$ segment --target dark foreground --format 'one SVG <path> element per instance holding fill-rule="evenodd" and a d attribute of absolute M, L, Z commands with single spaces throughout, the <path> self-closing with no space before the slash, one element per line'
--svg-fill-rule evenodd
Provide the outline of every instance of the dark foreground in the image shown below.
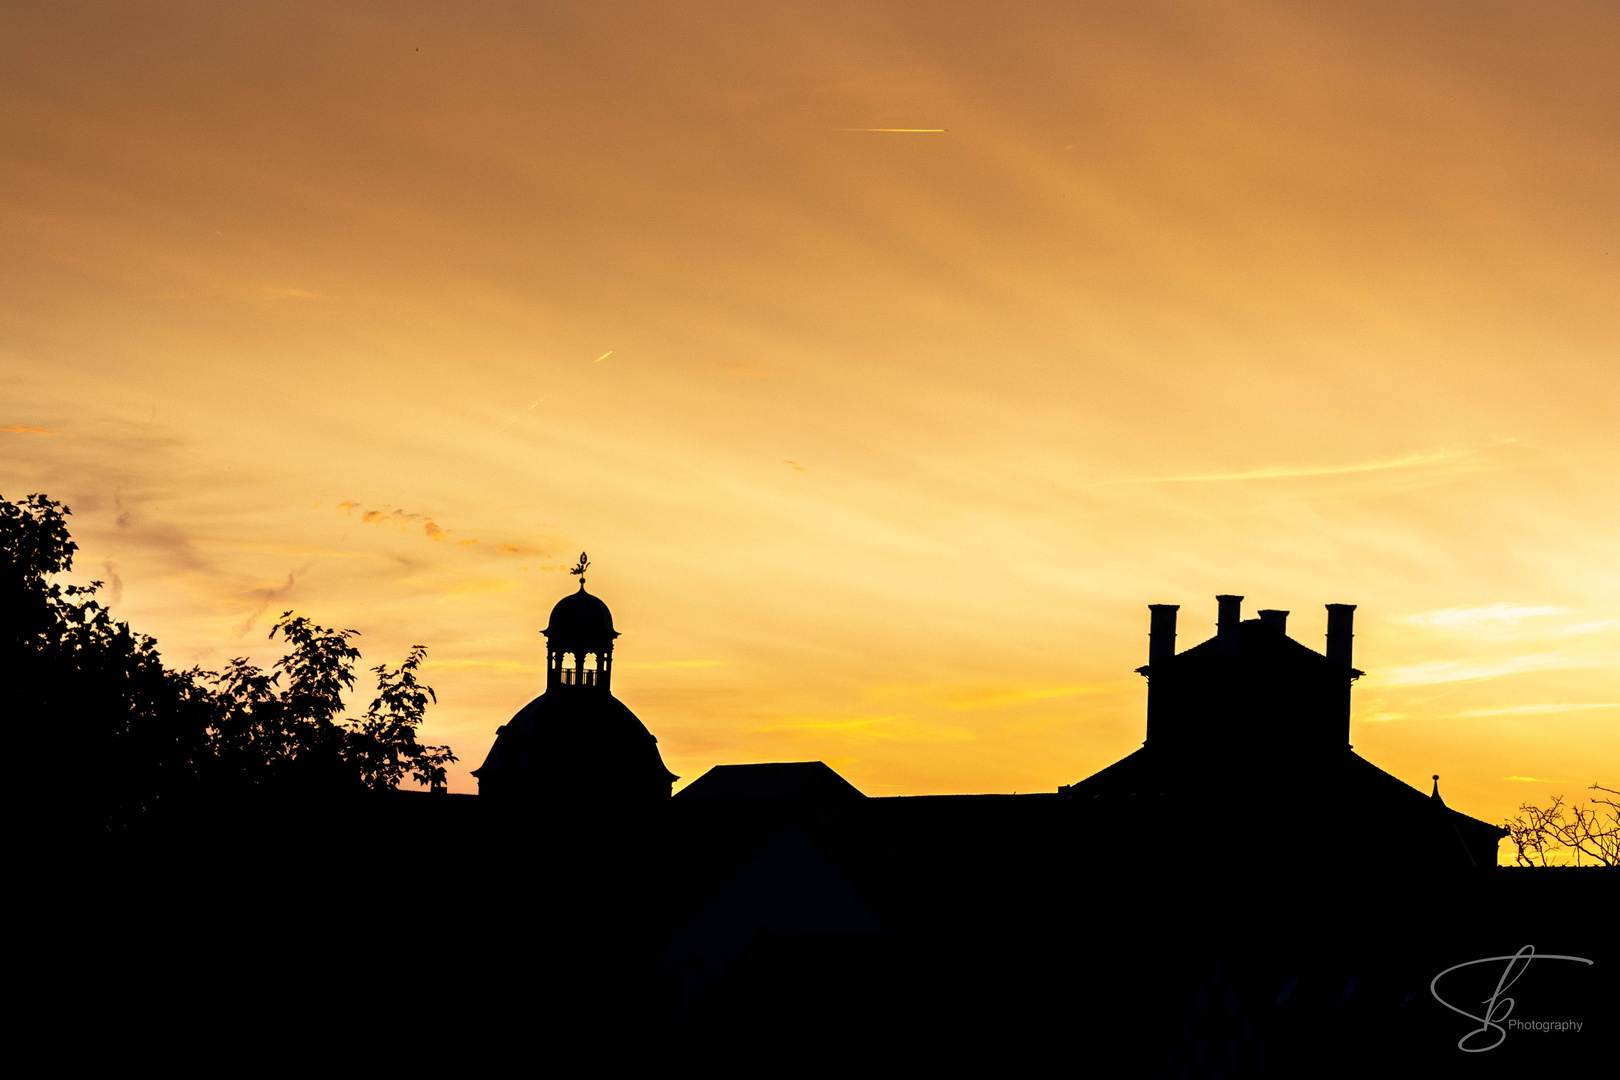
<path fill-rule="evenodd" d="M 505 810 L 473 796 L 398 795 L 344 803 L 220 808 L 116 844 L 62 849 L 37 884 L 42 910 L 23 927 L 22 951 L 39 962 L 26 1012 L 61 1054 L 175 1068 L 360 1067 L 591 1073 L 628 1065 L 765 1073 L 844 1068 L 1035 1070 L 1099 1076 L 1585 1075 L 1570 1068 L 1612 1068 L 1617 997 L 1616 871 L 1496 869 L 1446 874 L 1302 871 L 1323 853 L 1273 850 L 1252 865 L 1182 855 L 1190 846 L 1159 821 L 1139 835 L 1093 835 L 1044 796 L 880 799 L 838 808 L 761 803 L 671 804 L 643 814 L 597 809 Z M 1464 1054 L 1457 1041 L 1482 1025 L 1437 1002 L 1430 981 L 1452 966 L 1525 948 L 1595 961 L 1543 959 L 1516 965 L 1494 1008 L 1507 1036 L 1494 1050 Z M 1479 1017 L 1510 965 L 1495 960 L 1446 975 L 1441 996 Z M 1512 1029 L 1509 1022 L 1582 1023 L 1580 1032 Z"/>

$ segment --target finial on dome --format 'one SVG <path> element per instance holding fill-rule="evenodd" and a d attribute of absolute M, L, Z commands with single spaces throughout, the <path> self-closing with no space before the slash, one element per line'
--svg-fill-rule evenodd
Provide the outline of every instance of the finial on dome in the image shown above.
<path fill-rule="evenodd" d="M 1438 787 L 1439 774 L 1434 774 L 1433 777 L 1434 784 L 1431 798 L 1436 799 L 1440 798 Z"/>
<path fill-rule="evenodd" d="M 577 563 L 569 572 L 579 578 L 580 587 L 582 591 L 585 584 L 585 574 L 589 565 L 589 561 L 585 552 L 582 551 Z"/>

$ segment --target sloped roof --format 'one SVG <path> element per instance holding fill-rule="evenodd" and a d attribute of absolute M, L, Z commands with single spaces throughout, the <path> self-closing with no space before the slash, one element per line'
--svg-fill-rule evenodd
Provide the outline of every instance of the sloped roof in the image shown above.
<path fill-rule="evenodd" d="M 1250 619 L 1239 624 L 1238 656 L 1248 665 L 1289 666 L 1337 674 L 1345 670 L 1342 666 L 1259 619 Z M 1190 673 L 1203 668 L 1229 663 L 1234 657 L 1225 652 L 1217 635 L 1175 655 L 1167 662 L 1175 671 Z M 1352 668 L 1351 675 L 1358 676 L 1364 673 Z M 1150 669 L 1146 666 L 1136 670 L 1145 673 Z"/>
<path fill-rule="evenodd" d="M 1195 764 L 1144 747 L 1081 781 L 1059 790 L 1078 811 L 1090 806 L 1121 808 L 1130 800 L 1168 797 L 1184 806 L 1189 803 L 1214 823 L 1231 816 L 1236 808 L 1276 798 L 1300 824 L 1315 823 L 1325 830 L 1344 829 L 1395 855 L 1419 845 L 1433 851 L 1444 849 L 1473 864 L 1495 861 L 1490 854 L 1506 830 L 1446 806 L 1437 794 L 1426 794 L 1366 760 L 1347 746 L 1327 756 L 1299 761 L 1297 770 L 1238 777 L 1223 771 L 1219 759 Z"/>
<path fill-rule="evenodd" d="M 1067 801 L 1090 801 L 1100 799 L 1112 800 L 1125 797 L 1159 795 L 1165 789 L 1165 778 L 1150 752 L 1143 747 L 1086 778 L 1073 784 L 1060 786 L 1057 793 Z"/>
<path fill-rule="evenodd" d="M 727 799 L 771 799 L 834 804 L 862 800 L 867 797 L 823 762 L 768 763 L 715 766 L 678 794 L 676 798 L 692 800 Z"/>

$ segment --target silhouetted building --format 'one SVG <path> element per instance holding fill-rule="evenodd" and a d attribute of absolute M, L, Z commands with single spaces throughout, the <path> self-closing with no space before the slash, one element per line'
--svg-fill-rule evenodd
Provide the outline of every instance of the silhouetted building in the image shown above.
<path fill-rule="evenodd" d="M 667 800 L 676 777 L 664 767 L 655 738 L 639 719 L 611 693 L 614 641 L 618 635 L 606 603 L 586 591 L 582 577 L 579 590 L 556 603 L 544 633 L 547 640 L 546 690 L 500 728 L 485 763 L 472 774 L 478 778 L 480 794 L 515 801 L 620 804 Z"/>
<path fill-rule="evenodd" d="M 1177 605 L 1151 605 L 1149 663 L 1137 671 L 1148 679 L 1147 738 L 1141 749 L 1080 783 L 1061 789 L 1068 799 L 1105 815 L 1137 817 L 1141 826 L 1198 837 L 1179 842 L 1182 853 L 1199 844 L 1210 854 L 1250 853 L 1265 860 L 1314 865 L 1388 862 L 1412 866 L 1494 865 L 1501 828 L 1448 809 L 1438 795 L 1438 776 L 1429 797 L 1359 757 L 1349 745 L 1351 684 L 1363 673 L 1351 666 L 1354 605 L 1329 604 L 1325 655 L 1311 650 L 1286 635 L 1287 611 L 1263 610 L 1258 619 L 1241 620 L 1241 596 L 1219 596 L 1216 636 L 1179 654 L 1175 650 Z"/>
<path fill-rule="evenodd" d="M 717 800 L 766 800 L 798 804 L 802 806 L 834 806 L 865 800 L 866 796 L 831 768 L 819 761 L 807 762 L 716 765 L 683 790 L 677 798 L 688 801 Z"/>

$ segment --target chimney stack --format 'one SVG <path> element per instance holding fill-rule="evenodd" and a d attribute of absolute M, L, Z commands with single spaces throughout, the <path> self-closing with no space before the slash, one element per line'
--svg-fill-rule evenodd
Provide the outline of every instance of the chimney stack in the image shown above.
<path fill-rule="evenodd" d="M 1218 606 L 1217 635 L 1220 651 L 1228 655 L 1236 655 L 1239 650 L 1242 596 L 1224 594 L 1217 596 Z"/>
<path fill-rule="evenodd" d="M 1180 605 L 1153 604 L 1148 606 L 1150 611 L 1150 646 L 1149 665 L 1156 664 L 1174 657 L 1177 613 Z"/>
<path fill-rule="evenodd" d="M 1286 623 L 1289 612 L 1285 610 L 1269 609 L 1263 609 L 1258 612 L 1261 622 L 1266 626 L 1286 635 Z"/>
<path fill-rule="evenodd" d="M 1328 613 L 1326 655 L 1329 660 L 1348 667 L 1352 664 L 1353 615 L 1356 605 L 1346 604 L 1327 604 L 1326 608 Z"/>

